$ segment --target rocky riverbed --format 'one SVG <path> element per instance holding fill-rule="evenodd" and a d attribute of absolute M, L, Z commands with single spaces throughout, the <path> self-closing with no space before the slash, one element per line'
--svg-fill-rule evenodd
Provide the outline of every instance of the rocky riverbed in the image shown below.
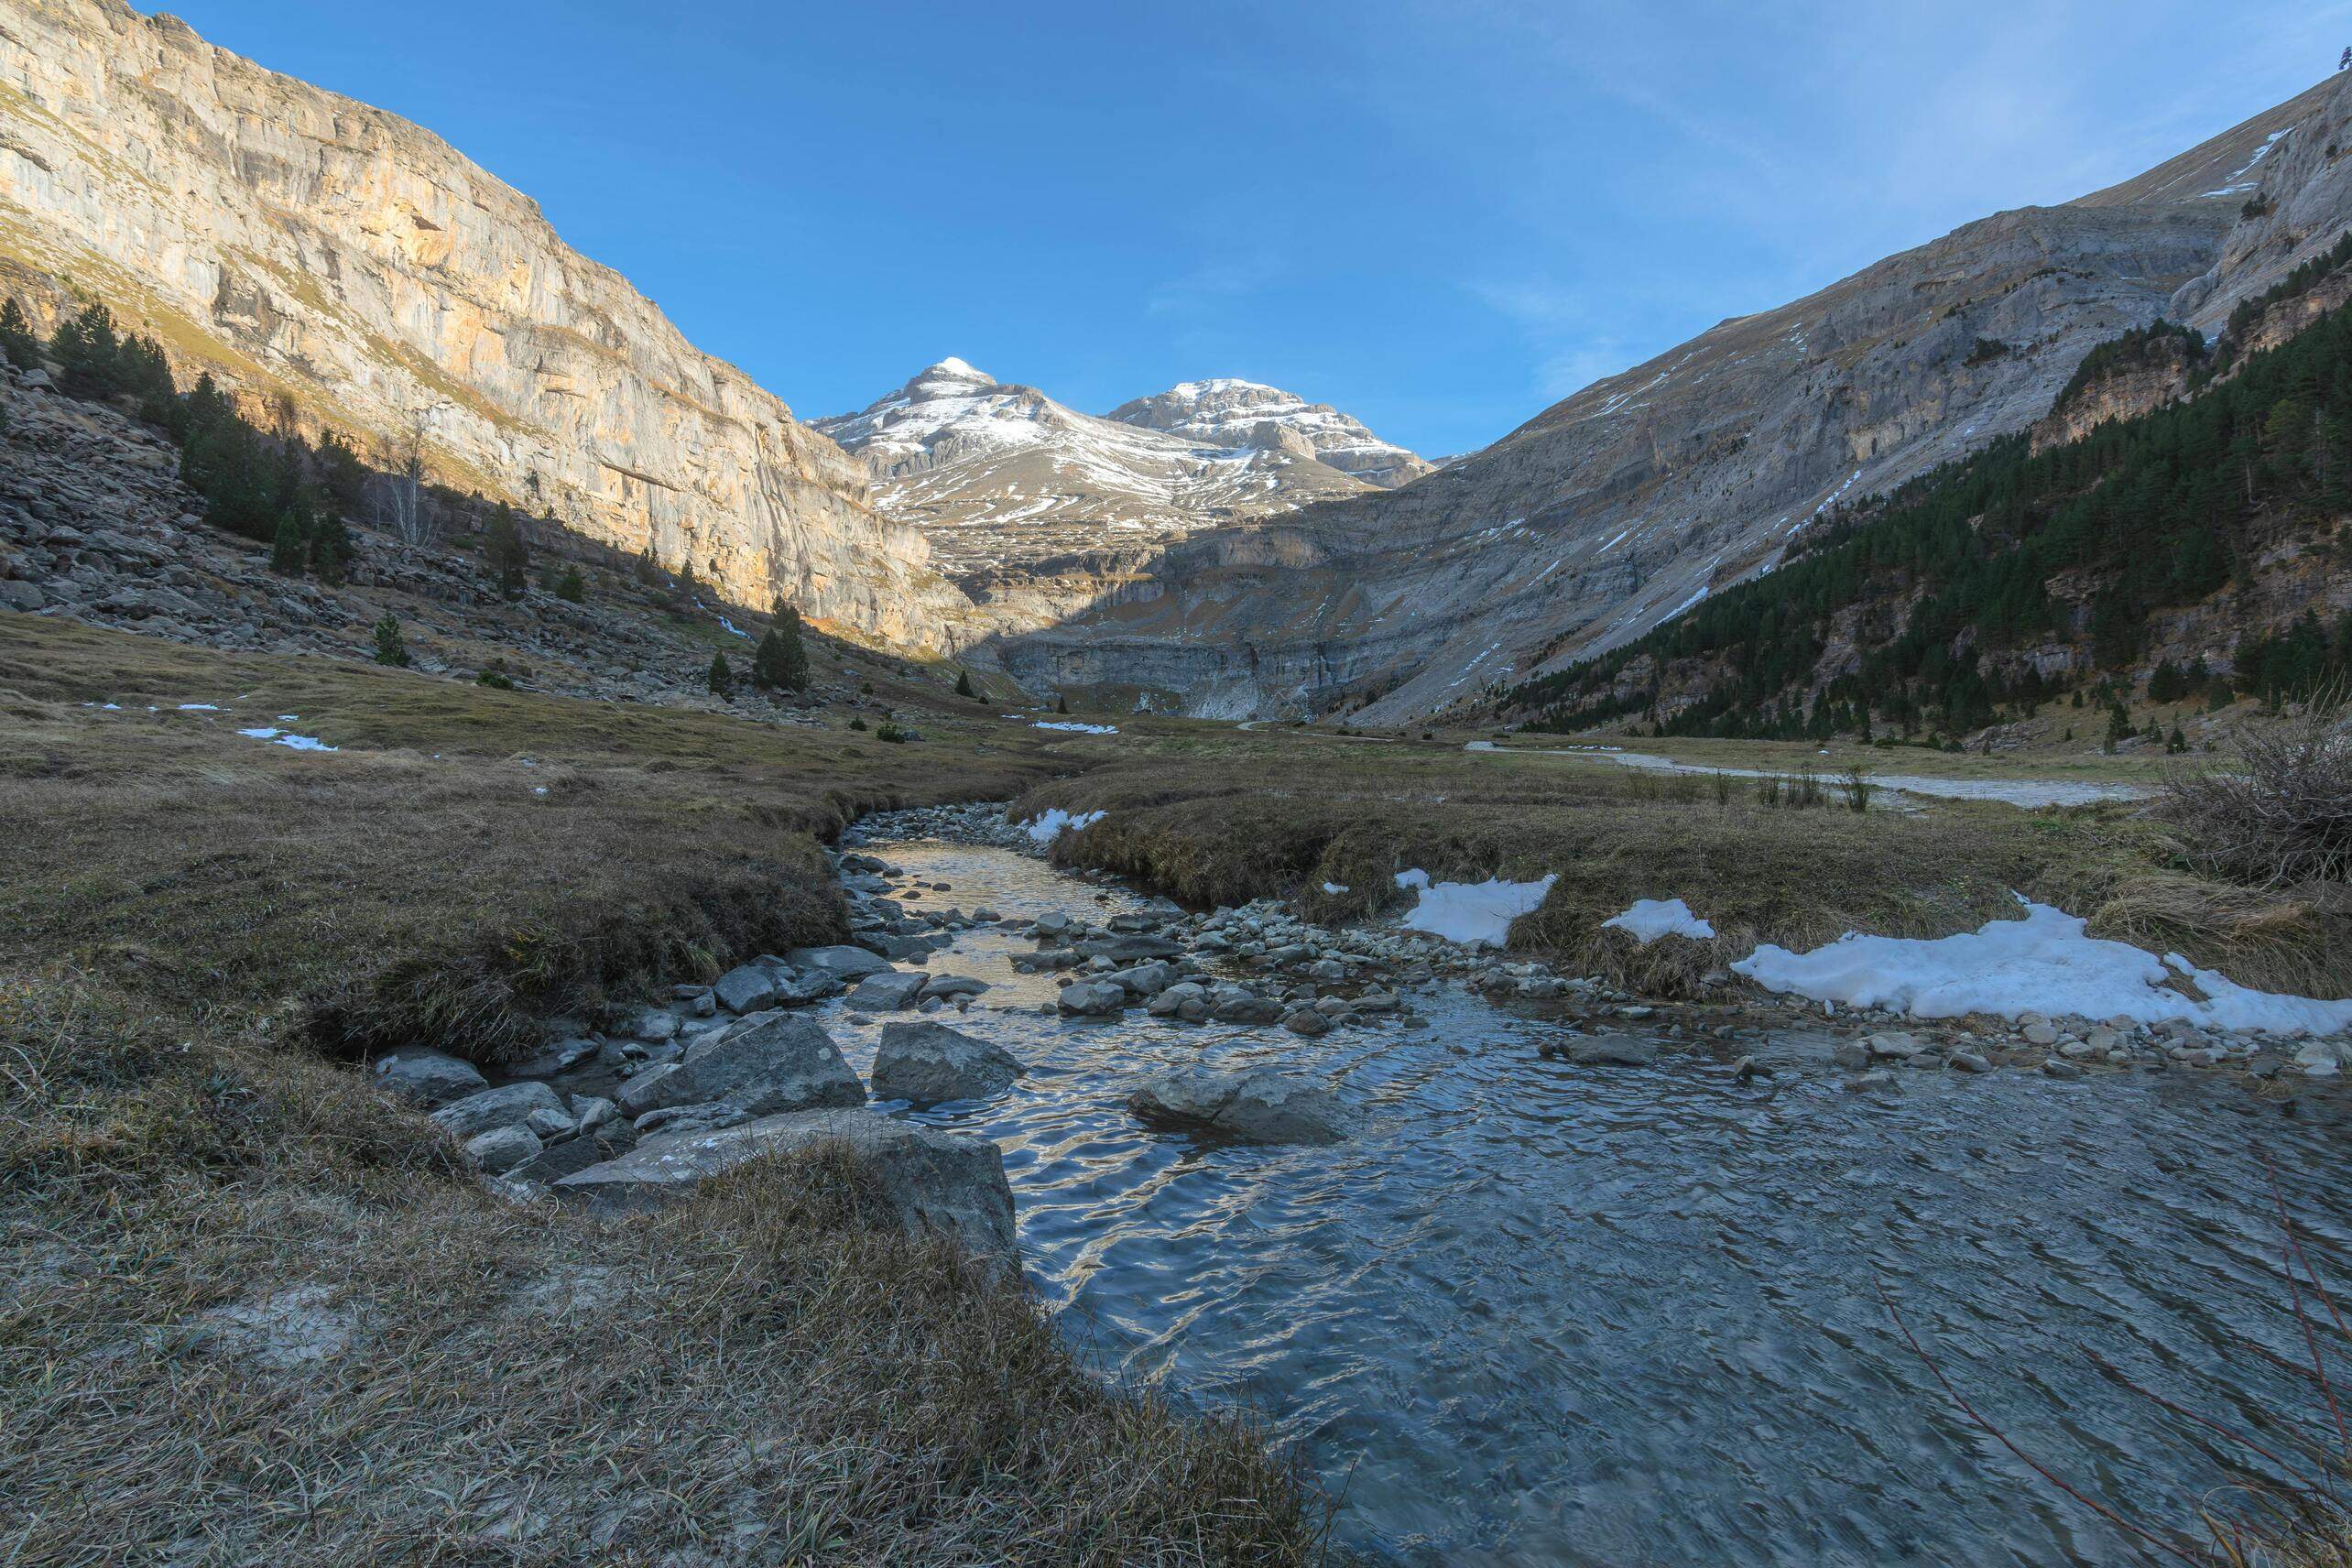
<path fill-rule="evenodd" d="M 1878 1271 L 1954 1376 L 2008 1427 L 2095 1469 L 2114 1497 L 2180 1516 L 2249 1461 L 2194 1437 L 2072 1350 L 2018 1376 L 2018 1344 L 2082 1344 L 2185 1409 L 2296 1409 L 2294 1323 L 2271 1277 L 2266 1161 L 2325 1273 L 2352 1256 L 2343 1108 L 2327 1078 L 2294 1062 L 2314 1043 L 2120 1028 L 2085 1019 L 1920 1023 L 1779 999 L 1725 975 L 1695 1003 L 1649 1002 L 1548 964 L 1382 927 L 1324 931 L 1276 906 L 1188 912 L 1103 878 L 1051 868 L 1033 833 L 979 805 L 868 819 L 835 851 L 855 942 L 768 956 L 652 1004 L 567 1027 L 507 1083 L 446 1059 L 404 1051 L 378 1064 L 387 1084 L 431 1105 L 500 1188 L 520 1200 L 640 1205 L 764 1149 L 847 1142 L 912 1229 L 946 1231 L 1023 1275 L 1113 1375 L 1259 1409 L 1345 1499 L 1339 1534 L 1351 1548 L 1407 1562 L 1828 1561 L 2123 1562 L 2127 1553 L 1977 1443 L 1860 1282 Z"/>

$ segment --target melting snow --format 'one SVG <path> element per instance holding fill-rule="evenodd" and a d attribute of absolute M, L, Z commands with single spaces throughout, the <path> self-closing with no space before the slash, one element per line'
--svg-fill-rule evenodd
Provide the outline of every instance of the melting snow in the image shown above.
<path fill-rule="evenodd" d="M 2146 1024 L 2178 1018 L 2221 1029 L 2324 1034 L 2352 1028 L 2352 1000 L 2328 1001 L 2249 990 L 2172 953 L 2161 958 L 2129 944 L 2087 937 L 2085 920 L 2020 898 L 2025 919 L 1989 921 L 1976 931 L 1932 941 L 1848 934 L 1806 954 L 1767 944 L 1731 967 L 1771 991 L 1832 1003 L 1881 1007 L 1925 1019 L 1981 1013 L 2014 1019 L 2026 1011 L 2102 1019 L 2121 1017 Z M 2206 998 L 2201 1001 L 2167 983 L 2177 979 L 2190 984 Z"/>
<path fill-rule="evenodd" d="M 1678 935 L 1696 939 L 1707 939 L 1716 935 L 1710 922 L 1697 918 L 1683 900 L 1678 898 L 1671 900 L 1640 899 L 1634 902 L 1628 909 L 1602 923 L 1604 927 L 1626 930 L 1643 946 L 1665 935 Z"/>
<path fill-rule="evenodd" d="M 263 740 L 299 751 L 320 752 L 336 752 L 339 748 L 324 744 L 317 738 L 292 734 L 275 727 L 259 727 L 237 731 L 240 735 Z"/>
<path fill-rule="evenodd" d="M 1118 726 L 1089 724 L 1074 721 L 1037 721 L 1033 727 L 1040 730 L 1056 731 L 1098 735 L 1115 735 L 1119 733 Z"/>
<path fill-rule="evenodd" d="M 1326 881 L 1322 884 L 1322 890 L 1327 895 L 1335 895 L 1347 893 L 1351 890 L 1350 886 Z"/>
<path fill-rule="evenodd" d="M 217 712 L 221 711 L 217 705 L 210 703 L 180 703 L 176 709 L 180 712 Z"/>
<path fill-rule="evenodd" d="M 1401 921 L 1406 929 L 1426 931 L 1452 942 L 1500 947 L 1505 944 L 1511 921 L 1538 909 L 1558 878 L 1555 873 L 1534 882 L 1516 883 L 1493 878 L 1482 883 L 1432 883 L 1427 872 L 1417 868 L 1397 874 L 1395 881 L 1399 888 L 1419 891 L 1417 905 Z"/>
<path fill-rule="evenodd" d="M 1062 808 L 1051 808 L 1025 826 L 1031 842 L 1040 844 L 1051 844 L 1065 831 L 1083 831 L 1102 819 L 1105 813 L 1100 810 L 1073 816 Z"/>

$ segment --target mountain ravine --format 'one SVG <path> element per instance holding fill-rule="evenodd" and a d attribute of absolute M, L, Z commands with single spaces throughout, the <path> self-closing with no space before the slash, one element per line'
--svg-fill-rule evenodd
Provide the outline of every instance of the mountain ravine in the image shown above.
<path fill-rule="evenodd" d="M 2352 76 L 2337 76 L 2129 181 L 2063 206 L 2003 212 L 1878 263 L 1791 305 L 1725 321 L 1684 345 L 1573 395 L 1487 448 L 1401 488 L 1312 506 L 1273 522 L 1204 534 L 1172 547 L 1147 581 L 1127 582 L 1066 625 L 1004 642 L 995 651 L 1029 684 L 1132 686 L 1166 694 L 1196 713 L 1237 716 L 1361 705 L 1369 719 L 1400 719 L 1616 645 L 1729 583 L 1771 567 L 1791 531 L 1841 502 L 1878 492 L 2041 419 L 2091 346 L 2163 315 L 2216 332 L 2234 304 L 2332 244 L 2352 214 L 2352 180 L 2343 161 Z"/>
<path fill-rule="evenodd" d="M 730 599 L 762 608 L 779 592 L 844 632 L 913 647 L 954 641 L 970 605 L 932 567 L 922 537 L 870 511 L 862 469 L 737 369 L 698 351 L 626 278 L 566 247 L 532 202 L 408 121 L 267 71 L 205 42 L 175 17 L 143 17 L 121 0 L 0 0 L 0 284 L 52 313 L 81 289 L 159 336 L 174 356 L 314 427 L 337 426 L 380 448 L 424 420 L 435 473 L 451 483 L 554 512 L 585 535 L 694 571 Z"/>

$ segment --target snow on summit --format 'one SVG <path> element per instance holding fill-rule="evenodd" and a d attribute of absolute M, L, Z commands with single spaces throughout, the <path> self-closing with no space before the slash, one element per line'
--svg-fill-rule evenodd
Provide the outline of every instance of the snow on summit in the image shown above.
<path fill-rule="evenodd" d="M 1379 441 L 1354 419 L 1279 389 L 1233 378 L 1192 382 L 1098 418 L 1069 408 L 1031 386 L 1001 382 L 961 358 L 949 355 L 858 412 L 813 421 L 813 427 L 866 463 L 876 509 L 924 530 L 946 571 L 976 572 L 1101 549 L 1154 546 L 1204 528 L 1279 515 L 1312 502 L 1356 495 L 1422 466 L 1413 454 Z"/>

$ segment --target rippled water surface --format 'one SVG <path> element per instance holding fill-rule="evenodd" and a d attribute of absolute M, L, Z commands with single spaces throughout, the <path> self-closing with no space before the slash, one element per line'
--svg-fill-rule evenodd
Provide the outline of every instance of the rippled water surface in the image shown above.
<path fill-rule="evenodd" d="M 1116 1376 L 1160 1381 L 1188 1399 L 1257 1407 L 1344 1498 L 1338 1535 L 1368 1555 L 1441 1563 L 2104 1563 L 2136 1560 L 2108 1527 L 2059 1497 L 1954 1410 L 1878 1301 L 1878 1278 L 1955 1386 L 2023 1448 L 2088 1491 L 2169 1524 L 2192 1520 L 2201 1496 L 2233 1477 L 2226 1449 L 2130 1386 L 2276 1441 L 2324 1430 L 2281 1272 L 2262 1162 L 2270 1160 L 2322 1275 L 2343 1278 L 2352 1191 L 2342 1113 L 2306 1095 L 2292 1116 L 2231 1086 L 2178 1073 L 2061 1083 L 2023 1073 L 1911 1075 L 1897 1100 L 1848 1094 L 1818 1065 L 1742 1087 L 1726 1060 L 1670 1051 L 1654 1069 L 1580 1069 L 1536 1058 L 1547 1025 L 1445 990 L 1423 997 L 1426 1029 L 1345 1028 L 1314 1041 L 1277 1030 L 1052 1018 L 1053 977 L 1014 974 L 1007 960 L 1033 943 L 985 930 L 931 963 L 995 985 L 957 1025 L 1008 1045 L 1031 1072 L 998 1100 L 923 1113 L 1003 1148 L 1031 1280 Z M 1122 1107 L 1129 1085 L 1154 1069 L 1204 1059 L 1220 1065 L 1276 1062 L 1326 1079 L 1372 1111 L 1364 1134 L 1334 1148 L 1253 1149 L 1145 1130 Z M 1095 919 L 1138 902 L 1002 852 L 919 841 L 868 847 L 950 892 L 916 901 L 1029 916 L 1057 909 Z M 867 1069 L 879 1023 L 836 1008 L 827 1019 L 856 1066 Z M 1776 1052 L 1818 1057 L 1826 1041 L 1775 1038 Z"/>

